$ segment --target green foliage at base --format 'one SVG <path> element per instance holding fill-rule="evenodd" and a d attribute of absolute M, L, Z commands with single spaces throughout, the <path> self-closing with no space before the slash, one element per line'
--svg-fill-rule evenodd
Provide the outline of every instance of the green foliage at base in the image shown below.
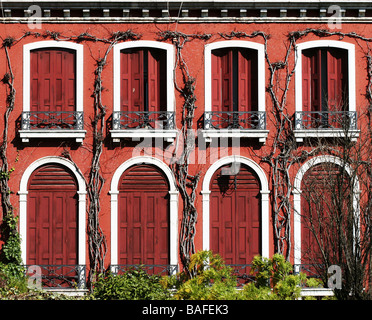
<path fill-rule="evenodd" d="M 104 300 L 156 300 L 154 299 L 163 300 L 170 299 L 171 295 L 169 291 L 162 286 L 160 282 L 160 277 L 156 275 L 150 275 L 140 268 L 134 268 L 123 274 L 116 275 L 109 273 L 105 275 L 100 275 L 94 285 L 92 298 Z"/>

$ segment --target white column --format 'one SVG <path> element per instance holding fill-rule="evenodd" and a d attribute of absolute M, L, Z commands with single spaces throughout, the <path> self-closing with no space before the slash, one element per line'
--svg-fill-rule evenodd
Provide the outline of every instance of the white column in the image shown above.
<path fill-rule="evenodd" d="M 201 192 L 202 196 L 202 200 L 203 216 L 203 250 L 209 250 L 210 248 L 210 197 L 211 191 L 203 191 Z"/>
<path fill-rule="evenodd" d="M 110 191 L 111 199 L 111 265 L 117 265 L 118 263 L 118 196 L 119 192 L 117 191 Z"/>
<path fill-rule="evenodd" d="M 262 257 L 270 258 L 269 257 L 269 241 L 270 237 L 269 226 L 269 193 L 271 192 L 264 190 L 260 190 L 261 196 L 261 222 L 262 230 L 261 234 L 262 250 Z"/>
<path fill-rule="evenodd" d="M 26 241 L 27 237 L 27 197 L 28 191 L 23 191 L 25 192 L 18 192 L 19 198 L 19 229 L 21 245 L 21 252 L 22 264 L 26 264 L 27 259 L 26 255 L 27 249 L 27 245 Z"/>
<path fill-rule="evenodd" d="M 87 192 L 83 191 L 78 191 L 78 246 L 78 264 L 81 265 L 85 265 L 86 263 L 86 198 Z"/>
<path fill-rule="evenodd" d="M 169 240 L 170 246 L 170 264 L 173 265 L 178 265 L 178 204 L 179 192 L 177 191 L 169 191 L 170 197 L 170 242 Z"/>
<path fill-rule="evenodd" d="M 301 191 L 296 189 L 295 189 L 291 192 L 293 193 L 294 211 L 294 264 L 296 265 L 300 265 L 301 263 Z M 295 267 L 295 272 L 299 272 L 299 267 Z"/>

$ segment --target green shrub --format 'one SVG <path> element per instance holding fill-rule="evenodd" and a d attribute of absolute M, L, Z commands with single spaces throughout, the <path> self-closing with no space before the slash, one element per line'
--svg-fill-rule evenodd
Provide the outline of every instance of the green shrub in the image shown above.
<path fill-rule="evenodd" d="M 293 268 L 291 263 L 285 260 L 283 256 L 279 254 L 274 254 L 272 258 L 264 258 L 260 256 L 253 257 L 252 266 L 252 272 L 255 276 L 256 280 L 256 287 L 261 288 L 269 288 L 278 299 L 296 299 L 300 297 L 301 289 L 302 286 L 306 285 L 307 281 L 305 273 L 293 274 Z M 311 285 L 314 283 L 310 282 L 308 283 Z"/>
<path fill-rule="evenodd" d="M 142 268 L 133 268 L 122 274 L 117 275 L 110 273 L 100 275 L 94 285 L 93 295 L 93 299 L 108 300 L 165 300 L 170 298 L 170 292 L 162 286 L 160 276 L 147 274 Z"/>
<path fill-rule="evenodd" d="M 177 289 L 173 297 L 178 300 L 216 300 L 221 299 L 226 300 L 237 299 L 236 285 L 237 285 L 236 279 L 232 274 L 232 270 L 225 265 L 221 257 L 217 254 L 214 255 L 211 251 L 201 251 L 191 256 L 189 266 L 189 270 L 195 270 L 196 275 L 190 278 L 188 276 L 184 271 L 179 274 L 180 281 L 176 284 Z"/>

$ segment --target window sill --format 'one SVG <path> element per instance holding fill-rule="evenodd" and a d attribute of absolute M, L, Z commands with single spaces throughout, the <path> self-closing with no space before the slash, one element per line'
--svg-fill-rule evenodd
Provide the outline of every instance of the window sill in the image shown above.
<path fill-rule="evenodd" d="M 306 129 L 294 130 L 294 135 L 297 143 L 298 142 L 303 142 L 304 139 L 309 138 L 345 138 L 347 134 L 347 136 L 352 140 L 350 141 L 355 141 L 359 138 L 360 130 L 349 130 L 346 134 L 345 130 L 341 129 L 336 129 L 332 128 L 330 129 Z"/>
<path fill-rule="evenodd" d="M 210 142 L 214 138 L 258 138 L 259 142 L 265 145 L 269 130 L 247 129 L 210 129 L 208 130 L 202 130 L 202 135 L 206 142 Z"/>
<path fill-rule="evenodd" d="M 58 129 L 41 129 L 39 130 L 35 129 L 30 130 L 20 130 L 19 133 L 23 143 L 28 143 L 30 139 L 43 139 L 47 138 L 68 139 L 75 139 L 77 143 L 82 143 L 85 137 L 86 130 L 74 130 L 68 129 L 64 130 Z"/>
<path fill-rule="evenodd" d="M 166 130 L 162 129 L 125 129 L 121 130 L 110 130 L 112 140 L 116 143 L 120 142 L 120 139 L 127 139 L 138 140 L 144 138 L 163 138 L 167 142 L 173 142 L 177 136 L 178 131 L 174 129 L 170 129 Z"/>

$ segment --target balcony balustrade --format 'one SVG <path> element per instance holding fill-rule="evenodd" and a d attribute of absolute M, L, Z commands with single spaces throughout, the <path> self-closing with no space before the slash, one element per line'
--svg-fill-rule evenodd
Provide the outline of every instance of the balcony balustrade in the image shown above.
<path fill-rule="evenodd" d="M 36 138 L 40 139 L 47 138 L 75 138 L 77 142 L 81 143 L 85 137 L 84 122 L 84 113 L 80 111 L 23 111 L 21 119 L 21 128 L 19 132 L 23 142 L 29 142 L 29 138 Z"/>
<path fill-rule="evenodd" d="M 297 111 L 295 114 L 295 128 L 294 133 L 297 141 L 302 142 L 304 138 L 310 138 L 314 137 L 319 138 L 338 138 L 349 136 L 354 141 L 358 138 L 359 134 L 357 127 L 357 115 L 356 111 Z"/>

